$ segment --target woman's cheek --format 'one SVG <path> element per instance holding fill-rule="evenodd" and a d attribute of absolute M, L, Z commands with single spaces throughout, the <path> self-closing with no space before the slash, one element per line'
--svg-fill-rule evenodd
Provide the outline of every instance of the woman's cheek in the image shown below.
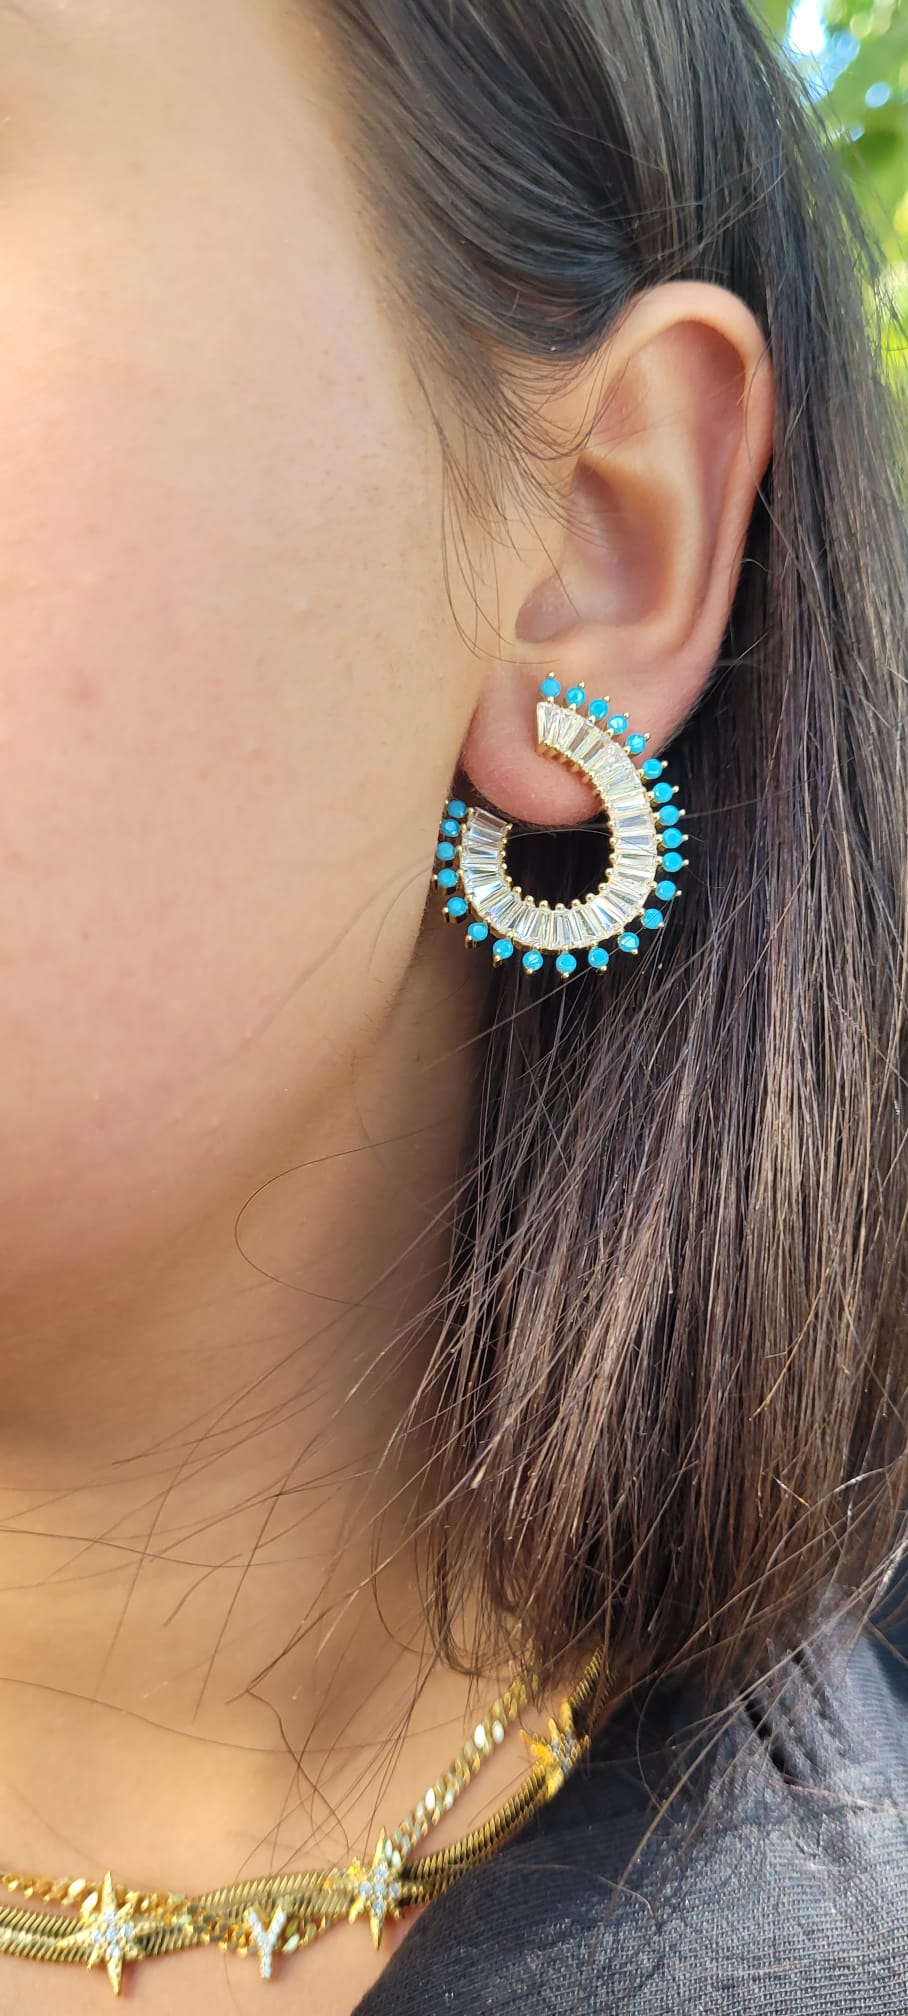
<path fill-rule="evenodd" d="M 230 1169 L 256 1180 L 292 1110 L 298 1117 L 399 983 L 418 930 L 435 819 L 456 747 L 460 651 L 447 613 L 438 543 L 441 485 L 427 425 L 416 427 L 411 388 L 374 304 L 369 276 L 341 218 L 322 161 L 288 153 L 237 192 L 216 183 L 193 156 L 184 175 L 156 170 L 134 141 L 124 157 L 87 149 L 74 192 L 56 174 L 26 179 L 1 228 L 8 304 L 0 385 L 0 1055 L 0 1274 L 9 1293 L 34 1271 L 105 1263 L 138 1239 L 164 1237 Z M 297 257 L 288 241 L 288 213 L 299 232 Z"/>

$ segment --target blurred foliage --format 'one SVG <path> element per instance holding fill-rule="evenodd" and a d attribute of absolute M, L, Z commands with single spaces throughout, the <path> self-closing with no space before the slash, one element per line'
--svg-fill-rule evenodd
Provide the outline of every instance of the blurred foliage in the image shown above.
<path fill-rule="evenodd" d="M 875 4 L 854 4 L 854 0 L 818 0 L 809 9 L 783 0 L 763 0 L 759 10 L 787 49 L 841 156 L 869 224 L 889 260 L 893 306 L 889 345 L 891 361 L 902 376 L 908 366 L 908 179 L 908 0 L 875 0 Z M 810 17 L 809 53 L 799 46 L 799 26 L 807 12 Z"/>

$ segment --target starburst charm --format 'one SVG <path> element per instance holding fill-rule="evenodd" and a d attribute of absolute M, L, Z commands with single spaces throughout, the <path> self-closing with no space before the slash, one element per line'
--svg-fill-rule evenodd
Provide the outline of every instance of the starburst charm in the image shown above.
<path fill-rule="evenodd" d="M 89 1969 L 105 1965 L 115 1994 L 120 1995 L 124 1963 L 143 1958 L 130 1904 L 118 1907 L 116 1892 L 111 1873 L 107 1871 L 100 1894 L 81 1907 L 86 1937 L 90 1945 Z"/>
<path fill-rule="evenodd" d="M 534 1762 L 545 1769 L 547 1794 L 551 1798 L 558 1792 L 589 1746 L 589 1739 L 576 1737 L 569 1704 L 565 1702 L 560 1723 L 549 1718 L 547 1736 L 525 1736 Z"/>
<path fill-rule="evenodd" d="M 368 1911 L 374 1944 L 377 1950 L 380 1946 L 386 1918 L 400 1916 L 401 1879 L 392 1859 L 392 1846 L 382 1829 L 375 1851 L 370 1870 L 358 1861 L 351 1865 L 349 1875 L 356 1888 L 356 1895 L 348 1915 L 351 1924 Z"/>

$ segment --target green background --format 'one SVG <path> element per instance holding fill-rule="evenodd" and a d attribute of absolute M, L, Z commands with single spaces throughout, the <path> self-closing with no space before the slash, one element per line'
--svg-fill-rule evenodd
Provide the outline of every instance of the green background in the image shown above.
<path fill-rule="evenodd" d="M 890 361 L 901 377 L 908 366 L 908 339 L 904 325 L 908 317 L 908 0 L 879 0 L 873 5 L 852 5 L 849 0 L 813 0 L 791 7 L 786 0 L 761 0 L 759 10 L 783 44 L 818 108 L 856 190 L 865 214 L 888 259 L 892 302 L 889 333 Z M 823 31 L 822 47 L 816 47 L 818 19 Z"/>

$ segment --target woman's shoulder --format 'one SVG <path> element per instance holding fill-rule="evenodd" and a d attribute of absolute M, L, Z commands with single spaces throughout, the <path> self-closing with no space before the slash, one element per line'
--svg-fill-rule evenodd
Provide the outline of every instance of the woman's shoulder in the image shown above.
<path fill-rule="evenodd" d="M 586 1768 L 519 1839 L 441 1899 L 419 1920 L 359 2012 L 364 2016 L 575 2016 L 845 2016 L 905 2016 L 908 2009 L 908 1638 L 879 1627 L 847 1647 L 829 1636 L 779 1669 L 748 1706 L 704 1717 L 693 1695 L 679 1692 L 629 1707 L 608 1725 Z"/>

